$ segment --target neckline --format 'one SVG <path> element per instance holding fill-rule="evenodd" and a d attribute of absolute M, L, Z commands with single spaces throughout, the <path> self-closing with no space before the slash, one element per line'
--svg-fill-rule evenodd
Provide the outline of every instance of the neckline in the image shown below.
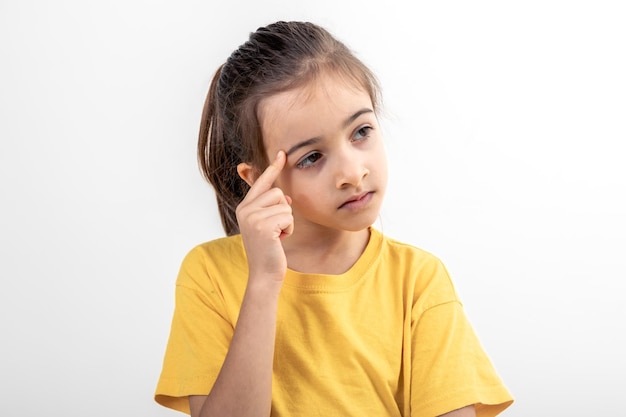
<path fill-rule="evenodd" d="M 289 269 L 287 270 L 283 286 L 291 288 L 301 290 L 308 292 L 336 292 L 346 290 L 364 277 L 378 257 L 382 243 L 382 234 L 373 227 L 369 227 L 370 235 L 368 242 L 362 254 L 352 266 L 352 267 L 342 274 L 333 275 L 329 274 L 316 274 L 300 272 Z"/>

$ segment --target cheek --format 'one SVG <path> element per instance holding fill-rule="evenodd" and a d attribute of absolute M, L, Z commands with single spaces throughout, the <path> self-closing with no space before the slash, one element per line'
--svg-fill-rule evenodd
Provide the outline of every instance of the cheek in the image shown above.
<path fill-rule="evenodd" d="M 303 186 L 301 187 L 296 187 L 291 190 L 292 206 L 297 209 L 305 209 L 309 208 L 316 203 L 320 199 L 317 197 L 315 197 L 318 193 L 310 187 Z"/>
<path fill-rule="evenodd" d="M 386 182 L 388 177 L 388 163 L 385 146 L 383 147 L 382 142 L 374 149 L 371 154 L 371 159 L 369 159 L 368 164 L 372 168 L 371 170 L 376 176 L 380 181 Z"/>
<path fill-rule="evenodd" d="M 285 195 L 289 196 L 292 200 L 292 208 L 296 209 L 301 208 L 305 208 L 310 203 L 315 192 L 311 188 L 311 184 L 308 183 L 301 178 L 298 178 L 298 173 L 291 170 L 285 170 L 281 175 L 274 185 L 282 190 Z"/>
<path fill-rule="evenodd" d="M 314 179 L 308 180 L 301 178 L 291 180 L 289 191 L 282 190 L 292 198 L 292 208 L 296 211 L 302 213 L 314 211 L 325 205 L 325 201 L 329 200 L 328 191 L 323 188 L 323 180 L 317 177 Z"/>
<path fill-rule="evenodd" d="M 383 157 L 380 162 L 381 178 L 382 182 L 383 180 L 385 184 L 386 183 L 388 178 L 388 162 L 386 158 L 387 157 Z"/>
<path fill-rule="evenodd" d="M 286 169 L 281 172 L 281 173 L 274 183 L 273 186 L 278 188 L 282 190 L 284 194 L 288 195 L 292 198 L 291 192 L 294 187 L 293 186 L 294 181 L 290 170 Z"/>

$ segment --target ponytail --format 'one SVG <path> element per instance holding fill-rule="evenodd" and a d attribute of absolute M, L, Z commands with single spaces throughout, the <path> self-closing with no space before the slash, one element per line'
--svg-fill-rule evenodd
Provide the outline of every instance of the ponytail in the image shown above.
<path fill-rule="evenodd" d="M 236 209 L 250 187 L 241 179 L 237 171 L 237 165 L 242 162 L 240 149 L 236 146 L 236 142 L 227 136 L 233 133 L 228 127 L 223 114 L 223 106 L 218 93 L 223 64 L 217 70 L 212 80 L 203 108 L 200 126 L 197 153 L 199 165 L 204 178 L 211 183 L 216 192 L 217 202 L 223 228 L 228 236 L 240 233 L 236 215 Z"/>

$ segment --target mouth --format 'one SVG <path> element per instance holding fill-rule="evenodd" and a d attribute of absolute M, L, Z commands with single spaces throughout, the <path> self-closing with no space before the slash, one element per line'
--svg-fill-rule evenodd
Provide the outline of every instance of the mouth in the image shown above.
<path fill-rule="evenodd" d="M 371 200 L 374 192 L 366 192 L 352 197 L 339 206 L 338 209 L 350 209 L 352 210 L 361 208 L 367 205 Z"/>

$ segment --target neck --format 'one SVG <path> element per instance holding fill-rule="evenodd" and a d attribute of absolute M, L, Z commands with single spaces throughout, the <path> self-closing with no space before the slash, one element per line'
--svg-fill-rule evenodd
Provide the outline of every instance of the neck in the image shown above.
<path fill-rule="evenodd" d="M 329 230 L 319 233 L 308 233 L 304 230 L 294 234 L 283 240 L 283 245 L 287 259 L 289 268 L 298 272 L 335 275 L 344 273 L 354 265 L 365 249 L 369 240 L 370 233 L 369 228 L 353 232 L 349 231 Z"/>

